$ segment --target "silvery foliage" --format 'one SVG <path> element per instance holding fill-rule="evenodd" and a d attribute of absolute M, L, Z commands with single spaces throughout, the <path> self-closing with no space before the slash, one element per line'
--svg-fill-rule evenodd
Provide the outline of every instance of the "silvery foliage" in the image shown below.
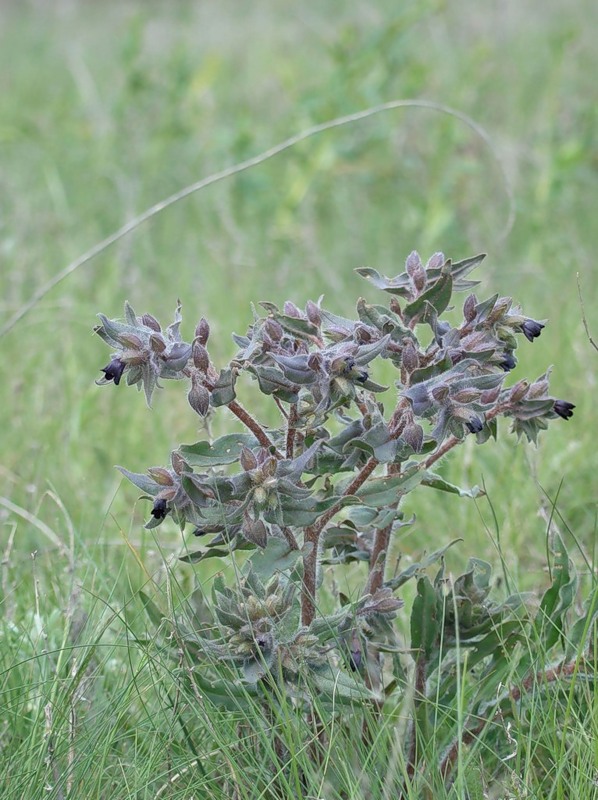
<path fill-rule="evenodd" d="M 389 297 L 387 303 L 371 304 L 359 298 L 355 318 L 341 317 L 310 300 L 302 310 L 290 301 L 282 306 L 261 302 L 245 335 L 232 334 L 238 350 L 227 366 L 217 369 L 209 354 L 210 325 L 202 318 L 190 343 L 181 338 L 181 305 L 166 330 L 149 314 L 138 317 L 127 303 L 122 322 L 102 316 L 96 331 L 113 351 L 100 384 L 125 382 L 143 389 L 149 405 L 162 379 L 185 380 L 191 409 L 203 419 L 225 406 L 245 424 L 245 431 L 181 446 L 171 454 L 171 464 L 138 474 L 119 468 L 153 504 L 147 528 L 155 528 L 170 516 L 183 529 L 188 522 L 206 546 L 182 559 L 188 562 L 230 557 L 235 551 L 248 551 L 241 581 L 233 588 L 216 581 L 212 598 L 218 629 L 199 635 L 191 621 L 178 619 L 175 627 L 197 657 L 233 665 L 253 688 L 272 680 L 303 698 L 310 680 L 322 698 L 351 701 L 383 696 L 388 687 L 383 659 L 390 659 L 395 677 L 393 690 L 404 673 L 394 619 L 403 602 L 394 595 L 407 580 L 416 579 L 418 593 L 411 619 L 411 648 L 429 658 L 440 639 L 439 606 L 454 598 L 443 632 L 444 642 L 455 641 L 457 627 L 462 641 L 485 642 L 480 659 L 492 653 L 517 602 L 490 606 L 487 564 L 473 560 L 467 572 L 454 583 L 443 577 L 443 556 L 450 543 L 394 576 L 385 575 L 386 543 L 405 522 L 400 500 L 415 487 L 422 486 L 472 497 L 480 490 L 455 487 L 432 471 L 432 465 L 455 445 L 472 436 L 481 445 L 497 435 L 497 417 L 510 417 L 513 431 L 533 442 L 551 419 L 570 419 L 574 405 L 549 395 L 549 370 L 535 380 L 505 386 L 521 338 L 533 342 L 546 323 L 526 317 L 510 298 L 495 295 L 481 302 L 471 290 L 478 284 L 467 277 L 485 256 L 453 262 L 437 252 L 426 263 L 413 251 L 402 273 L 390 279 L 367 267 L 356 271 Z M 321 581 L 322 565 L 369 564 L 368 577 L 361 596 L 352 600 L 339 594 L 339 609 L 329 616 L 316 613 L 315 593 Z M 267 429 L 236 401 L 237 384 L 244 375 L 279 408 L 282 424 Z M 235 681 L 217 689 L 198 674 L 201 692 L 226 706 Z M 445 319 L 455 292 L 467 292 L 460 321 Z M 377 365 L 385 363 L 396 377 L 393 387 L 377 382 Z M 434 562 L 442 565 L 433 584 L 425 573 Z"/>

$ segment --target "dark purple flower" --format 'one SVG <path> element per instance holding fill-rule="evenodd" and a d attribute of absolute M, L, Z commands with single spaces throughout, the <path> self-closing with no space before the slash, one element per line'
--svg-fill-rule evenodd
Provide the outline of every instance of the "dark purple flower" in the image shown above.
<path fill-rule="evenodd" d="M 479 433 L 483 429 L 484 425 L 483 421 L 478 417 L 474 416 L 471 420 L 465 423 L 465 427 L 469 430 L 470 433 Z"/>
<path fill-rule="evenodd" d="M 162 520 L 166 517 L 168 512 L 167 503 L 165 499 L 161 498 L 157 498 L 154 503 L 151 513 L 154 518 L 158 520 Z"/>
<path fill-rule="evenodd" d="M 506 372 L 507 372 L 515 368 L 517 362 L 513 355 L 511 351 L 505 351 L 503 359 L 498 365 Z"/>
<path fill-rule="evenodd" d="M 349 666 L 352 671 L 360 671 L 362 664 L 362 654 L 361 649 L 357 647 L 353 649 L 350 653 L 349 658 Z"/>
<path fill-rule="evenodd" d="M 528 341 L 533 342 L 534 339 L 540 336 L 541 332 L 545 325 L 535 320 L 531 319 L 526 319 L 522 325 L 522 331 L 528 340 Z"/>
<path fill-rule="evenodd" d="M 123 373 L 126 368 L 127 364 L 117 357 L 115 357 L 105 368 L 101 369 L 105 376 L 105 380 L 109 382 L 109 381 L 113 380 L 115 385 L 118 385 L 121 379 Z"/>
<path fill-rule="evenodd" d="M 565 420 L 570 419 L 573 415 L 573 410 L 575 407 L 575 405 L 566 401 L 562 400 L 556 400 L 553 407 L 554 412 L 559 416 Z"/>

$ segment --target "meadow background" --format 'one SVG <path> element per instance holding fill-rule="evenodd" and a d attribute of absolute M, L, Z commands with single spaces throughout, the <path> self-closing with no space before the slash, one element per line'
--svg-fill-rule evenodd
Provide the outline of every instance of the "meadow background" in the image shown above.
<path fill-rule="evenodd" d="M 556 520 L 574 554 L 596 561 L 596 386 L 598 358 L 584 332 L 576 279 L 578 273 L 589 326 L 598 338 L 598 224 L 598 51 L 595 46 L 598 6 L 589 0 L 533 2 L 332 2 L 139 2 L 0 2 L 0 328 L 52 275 L 123 223 L 188 183 L 252 156 L 308 126 L 396 98 L 420 98 L 451 106 L 475 119 L 490 134 L 514 195 L 516 218 L 507 238 L 501 236 L 510 210 L 501 174 L 488 147 L 457 119 L 426 109 L 397 110 L 318 136 L 246 173 L 215 185 L 160 214 L 67 278 L 0 340 L 0 518 L 2 617 L 0 624 L 0 780 L 4 797 L 153 797 L 176 768 L 191 758 L 157 685 L 150 656 L 130 641 L 147 626 L 138 590 L 164 583 L 166 566 L 187 546 L 174 526 L 162 525 L 157 536 L 141 527 L 149 509 L 112 466 L 120 463 L 135 471 L 165 463 L 171 450 L 202 435 L 177 384 L 166 385 L 148 412 L 141 393 L 93 384 L 109 353 L 92 331 L 97 311 L 119 317 L 125 300 L 168 323 L 180 296 L 187 335 L 202 314 L 212 323 L 212 354 L 223 361 L 235 352 L 230 331 L 243 333 L 251 318 L 250 301 L 318 300 L 337 313 L 349 314 L 359 294 L 373 301 L 378 294 L 352 271 L 366 265 L 396 276 L 412 248 L 425 258 L 438 249 L 457 260 L 485 250 L 479 295 L 513 294 L 532 318 L 549 320 L 541 338 L 518 351 L 519 365 L 512 378 L 535 377 L 553 364 L 552 394 L 577 405 L 572 421 L 553 424 L 537 448 L 517 444 L 503 424 L 498 445 L 479 448 L 469 441 L 442 468 L 451 481 L 485 486 L 488 496 L 475 502 L 415 492 L 407 510 L 418 516 L 399 544 L 405 562 L 460 535 L 466 541 L 450 553 L 449 566 L 458 570 L 472 554 L 498 564 L 497 534 L 514 583 L 537 590 L 544 588 L 547 518 L 558 495 Z M 179 565 L 174 572 L 184 595 L 222 566 L 211 560 L 202 571 Z M 57 776 L 52 746 L 69 766 L 70 784 Z"/>

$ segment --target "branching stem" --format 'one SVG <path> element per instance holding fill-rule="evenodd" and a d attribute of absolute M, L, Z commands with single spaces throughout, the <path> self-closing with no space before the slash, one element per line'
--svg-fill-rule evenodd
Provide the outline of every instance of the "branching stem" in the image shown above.
<path fill-rule="evenodd" d="M 302 625 L 309 626 L 313 620 L 315 613 L 316 578 L 318 554 L 320 536 L 323 529 L 330 520 L 342 507 L 342 503 L 338 502 L 322 515 L 317 522 L 305 529 L 305 542 L 313 545 L 311 552 L 304 559 L 304 569 L 301 604 Z M 343 497 L 354 495 L 380 463 L 372 456 L 344 492 Z"/>

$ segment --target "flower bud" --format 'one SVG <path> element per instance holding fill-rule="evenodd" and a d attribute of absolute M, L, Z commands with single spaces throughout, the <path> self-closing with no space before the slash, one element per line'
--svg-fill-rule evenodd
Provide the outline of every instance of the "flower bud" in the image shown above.
<path fill-rule="evenodd" d="M 529 387 L 529 383 L 526 379 L 521 380 L 512 387 L 509 398 L 510 402 L 518 402 L 523 399 L 526 395 L 528 391 Z"/>
<path fill-rule="evenodd" d="M 410 373 L 419 367 L 419 356 L 416 348 L 412 340 L 408 339 L 406 342 L 402 352 L 402 364 L 406 371 Z"/>
<path fill-rule="evenodd" d="M 448 386 L 444 385 L 435 386 L 431 391 L 432 396 L 436 402 L 442 404 L 447 398 L 449 394 L 449 390 Z"/>
<path fill-rule="evenodd" d="M 480 395 L 479 390 L 466 388 L 459 391 L 452 395 L 452 399 L 456 402 L 462 404 L 467 404 L 479 399 Z"/>
<path fill-rule="evenodd" d="M 166 349 L 166 344 L 162 336 L 157 334 L 152 334 L 149 341 L 152 351 L 158 354 L 163 353 Z"/>
<path fill-rule="evenodd" d="M 148 474 L 152 477 L 154 481 L 160 485 L 165 486 L 173 486 L 173 479 L 168 470 L 162 467 L 152 467 L 147 469 Z"/>
<path fill-rule="evenodd" d="M 161 331 L 161 327 L 158 321 L 150 314 L 147 313 L 142 316 L 141 320 L 144 325 L 159 333 Z"/>
<path fill-rule="evenodd" d="M 210 402 L 210 394 L 206 387 L 200 384 L 197 380 L 193 380 L 192 385 L 187 398 L 190 406 L 200 416 L 205 417 L 208 411 Z"/>
<path fill-rule="evenodd" d="M 487 316 L 487 323 L 494 323 L 500 321 L 508 311 L 512 304 L 512 298 L 508 297 L 499 297 L 496 301 L 494 306 Z"/>
<path fill-rule="evenodd" d="M 282 326 L 277 321 L 272 318 L 267 318 L 264 324 L 264 328 L 266 332 L 272 341 L 277 342 L 281 340 L 284 332 Z"/>
<path fill-rule="evenodd" d="M 301 319 L 302 315 L 299 309 L 295 304 L 290 301 L 285 301 L 283 307 L 284 313 L 288 316 Z"/>
<path fill-rule="evenodd" d="M 464 318 L 467 322 L 471 322 L 475 319 L 476 315 L 477 298 L 475 294 L 470 294 L 466 299 L 463 306 L 463 314 Z"/>
<path fill-rule="evenodd" d="M 306 306 L 306 313 L 308 320 L 314 324 L 319 327 L 321 323 L 321 315 L 319 307 L 312 301 L 308 299 Z"/>
<path fill-rule="evenodd" d="M 446 261 L 444 253 L 439 251 L 433 254 L 428 261 L 426 265 L 426 269 L 438 269 L 443 267 Z"/>
<path fill-rule="evenodd" d="M 206 346 L 210 333 L 210 328 L 209 324 L 206 319 L 202 317 L 195 330 L 195 337 L 201 345 Z"/>
<path fill-rule="evenodd" d="M 409 423 L 402 432 L 402 437 L 407 444 L 412 448 L 415 453 L 419 453 L 421 451 L 423 444 L 424 432 L 422 426 L 416 423 Z"/>
<path fill-rule="evenodd" d="M 121 344 L 128 348 L 136 350 L 141 350 L 143 346 L 142 340 L 135 334 L 127 333 L 123 333 L 119 335 L 119 340 Z"/>
<path fill-rule="evenodd" d="M 420 293 L 424 288 L 426 284 L 426 273 L 423 267 L 421 259 L 419 255 L 415 250 L 408 257 L 406 261 L 406 270 L 417 293 Z"/>
<path fill-rule="evenodd" d="M 495 403 L 498 399 L 502 389 L 500 385 L 494 388 L 484 391 L 480 396 L 480 402 L 485 405 Z"/>
<path fill-rule="evenodd" d="M 258 464 L 257 460 L 253 452 L 247 447 L 243 447 L 240 454 L 240 463 L 242 468 L 246 471 L 253 470 L 257 468 Z"/>
<path fill-rule="evenodd" d="M 196 338 L 193 343 L 192 348 L 192 356 L 195 367 L 205 373 L 208 371 L 210 361 L 208 353 L 205 347 L 200 343 L 199 338 Z"/>

